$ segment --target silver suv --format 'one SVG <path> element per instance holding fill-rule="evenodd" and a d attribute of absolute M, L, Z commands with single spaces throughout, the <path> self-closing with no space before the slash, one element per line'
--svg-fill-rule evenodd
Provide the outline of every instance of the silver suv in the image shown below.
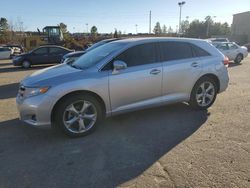
<path fill-rule="evenodd" d="M 68 135 L 73 137 L 87 135 L 95 129 L 102 118 L 130 111 L 179 102 L 189 102 L 190 106 L 196 109 L 205 109 L 209 107 L 214 103 L 217 94 L 225 90 L 228 86 L 229 78 L 226 66 L 228 63 L 223 54 L 210 44 L 203 40 L 176 38 L 141 38 L 139 39 L 125 39 L 109 43 L 99 47 L 85 54 L 71 65 L 63 64 L 44 69 L 36 72 L 24 79 L 21 83 L 16 101 L 20 114 L 20 119 L 35 126 L 40 126 L 50 124 L 61 129 Z"/>

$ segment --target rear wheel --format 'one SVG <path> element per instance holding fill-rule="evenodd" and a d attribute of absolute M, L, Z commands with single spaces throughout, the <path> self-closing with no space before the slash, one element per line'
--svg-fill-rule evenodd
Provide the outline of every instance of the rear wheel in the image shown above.
<path fill-rule="evenodd" d="M 24 62 L 23 60 L 22 67 L 26 69 L 30 68 L 31 64 L 29 61 L 25 60 Z"/>
<path fill-rule="evenodd" d="M 56 117 L 55 118 L 55 125 L 61 129 L 64 133 L 71 137 L 77 137 L 84 136 L 94 131 L 102 118 L 102 110 L 100 105 L 98 101 L 93 97 L 89 95 L 85 95 L 77 94 L 76 95 L 72 95 L 68 97 L 63 101 L 60 103 L 55 112 Z"/>
<path fill-rule="evenodd" d="M 241 61 L 243 60 L 243 55 L 242 54 L 238 54 L 235 59 L 234 62 L 238 64 L 242 62 Z"/>
<path fill-rule="evenodd" d="M 204 77 L 199 80 L 198 80 L 193 89 L 191 95 L 190 104 L 193 108 L 203 110 L 209 108 L 214 102 L 216 98 L 217 94 L 218 88 L 215 81 L 212 79 L 208 77 Z"/>

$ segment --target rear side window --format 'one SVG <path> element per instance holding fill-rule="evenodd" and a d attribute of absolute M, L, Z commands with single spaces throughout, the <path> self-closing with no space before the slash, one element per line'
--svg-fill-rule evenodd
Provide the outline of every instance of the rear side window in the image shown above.
<path fill-rule="evenodd" d="M 193 56 L 192 48 L 191 47 L 188 43 L 182 42 L 160 42 L 161 57 L 161 61 L 165 61 L 178 60 L 192 58 Z"/>
<path fill-rule="evenodd" d="M 34 51 L 34 54 L 39 55 L 47 54 L 47 48 L 43 47 L 45 48 L 40 48 Z"/>
<path fill-rule="evenodd" d="M 203 49 L 195 45 L 192 45 L 193 52 L 195 57 L 202 57 L 209 56 L 212 55 Z"/>
<path fill-rule="evenodd" d="M 65 50 L 61 48 L 51 47 L 53 48 L 49 48 L 49 49 L 50 52 L 48 53 L 53 54 L 60 54 L 65 52 Z"/>
<path fill-rule="evenodd" d="M 147 64 L 151 64 L 157 62 L 156 48 L 156 44 L 154 43 L 145 43 L 147 44 L 143 44 L 132 47 L 128 49 L 115 58 L 114 60 L 119 60 L 124 61 L 127 65 L 129 67 L 141 65 Z"/>
<path fill-rule="evenodd" d="M 8 48 L 0 48 L 0 51 L 4 52 L 5 51 L 12 51 Z"/>

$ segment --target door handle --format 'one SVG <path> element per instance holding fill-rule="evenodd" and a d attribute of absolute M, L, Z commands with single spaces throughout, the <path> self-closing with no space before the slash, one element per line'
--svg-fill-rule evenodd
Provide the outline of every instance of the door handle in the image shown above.
<path fill-rule="evenodd" d="M 159 74 L 161 71 L 157 69 L 154 69 L 150 71 L 150 74 L 155 75 Z"/>
<path fill-rule="evenodd" d="M 193 67 L 198 67 L 200 65 L 196 62 L 194 62 L 190 65 Z"/>

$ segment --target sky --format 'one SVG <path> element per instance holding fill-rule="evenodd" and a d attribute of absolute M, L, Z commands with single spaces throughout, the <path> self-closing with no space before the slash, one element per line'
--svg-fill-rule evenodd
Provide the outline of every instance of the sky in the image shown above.
<path fill-rule="evenodd" d="M 149 30 L 149 11 L 152 10 L 152 28 L 158 20 L 163 25 L 164 23 L 167 27 L 171 26 L 175 30 L 178 25 L 179 15 L 179 11 L 178 0 L 86 0 L 88 1 L 82 0 L 44 0 L 40 1 L 34 0 L 16 0 L 6 1 L 0 0 L 0 17 L 4 17 L 13 22 L 17 20 L 22 20 L 27 31 L 36 31 L 37 28 L 41 29 L 47 25 L 58 25 L 61 21 L 67 25 L 70 32 L 86 32 L 90 30 L 91 26 L 95 25 L 98 29 L 98 33 L 107 33 L 114 32 L 115 28 L 123 33 L 136 33 L 136 24 L 138 33 L 147 33 Z M 186 4 L 182 7 L 182 19 L 186 19 L 187 15 L 189 21 L 196 19 L 203 20 L 207 15 L 216 16 L 215 21 L 218 22 L 225 22 L 232 23 L 233 14 L 248 11 L 250 11 L 250 0 L 186 0 Z"/>

